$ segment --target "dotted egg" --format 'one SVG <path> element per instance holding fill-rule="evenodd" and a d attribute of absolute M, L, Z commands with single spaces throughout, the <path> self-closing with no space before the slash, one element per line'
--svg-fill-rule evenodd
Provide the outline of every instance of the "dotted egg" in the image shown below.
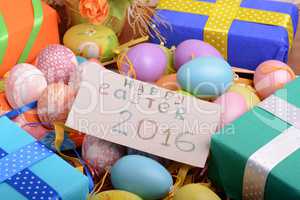
<path fill-rule="evenodd" d="M 61 81 L 65 82 L 63 83 L 68 83 L 70 75 L 75 69 L 78 64 L 76 57 L 72 51 L 62 45 L 58 45 L 57 44 L 53 45 L 49 45 L 47 48 L 43 49 L 37 57 L 36 62 L 36 66 L 45 74 L 47 81 L 49 84 L 54 83 Z"/>

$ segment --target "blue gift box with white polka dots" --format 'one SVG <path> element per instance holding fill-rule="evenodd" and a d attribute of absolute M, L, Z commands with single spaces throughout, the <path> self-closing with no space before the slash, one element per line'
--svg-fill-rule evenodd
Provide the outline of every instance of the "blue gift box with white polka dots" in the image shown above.
<path fill-rule="evenodd" d="M 17 125 L 5 117 L 1 117 L 0 120 L 0 199 L 11 200 L 25 200 L 29 199 L 36 200 L 85 200 L 88 195 L 88 180 L 85 176 L 62 159 L 54 153 L 38 142 L 30 135 L 23 130 Z"/>

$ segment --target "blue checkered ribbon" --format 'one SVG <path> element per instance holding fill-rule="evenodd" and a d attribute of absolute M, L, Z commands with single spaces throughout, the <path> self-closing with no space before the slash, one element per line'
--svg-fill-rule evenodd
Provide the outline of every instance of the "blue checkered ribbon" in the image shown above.
<path fill-rule="evenodd" d="M 43 145 L 36 141 L 21 148 L 14 152 L 9 154 L 0 148 L 0 183 L 5 182 L 8 184 L 25 197 L 30 200 L 61 200 L 61 198 L 57 192 L 50 186 L 33 172 L 28 169 L 31 166 L 37 163 L 53 154 L 53 152 L 48 149 Z"/>

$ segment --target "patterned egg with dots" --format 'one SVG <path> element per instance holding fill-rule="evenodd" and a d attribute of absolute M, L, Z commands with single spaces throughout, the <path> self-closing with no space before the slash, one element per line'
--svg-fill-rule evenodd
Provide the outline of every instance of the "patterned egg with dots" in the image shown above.
<path fill-rule="evenodd" d="M 35 63 L 38 68 L 45 74 L 48 84 L 55 83 L 61 81 L 62 81 L 67 84 L 69 80 L 70 76 L 70 75 L 74 70 L 75 72 L 76 67 L 78 64 L 76 57 L 72 51 L 62 45 L 54 44 L 56 45 L 50 45 L 41 51 L 40 53 L 37 57 Z"/>

